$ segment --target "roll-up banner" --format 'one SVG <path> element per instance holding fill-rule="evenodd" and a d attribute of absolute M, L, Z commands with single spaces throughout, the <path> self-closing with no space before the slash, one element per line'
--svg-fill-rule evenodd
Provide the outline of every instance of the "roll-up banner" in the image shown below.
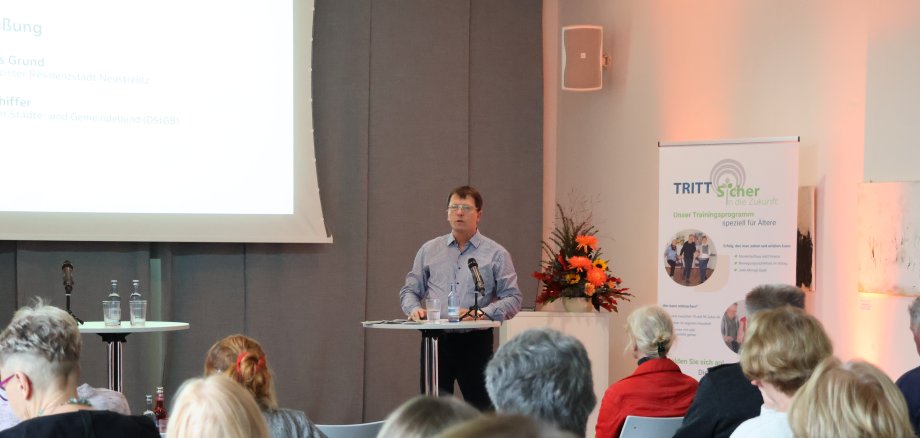
<path fill-rule="evenodd" d="M 795 283 L 798 176 L 798 137 L 783 137 L 699 142 L 663 143 L 659 145 L 660 179 L 659 187 L 658 284 L 659 305 L 669 312 L 674 322 L 676 338 L 668 356 L 680 366 L 683 372 L 698 379 L 711 367 L 724 363 L 737 362 L 748 319 L 743 297 L 755 286 L 767 283 Z"/>

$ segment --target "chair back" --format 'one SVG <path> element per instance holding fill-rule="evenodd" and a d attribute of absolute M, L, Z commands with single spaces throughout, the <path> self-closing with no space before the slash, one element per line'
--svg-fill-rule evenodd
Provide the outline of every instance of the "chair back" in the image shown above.
<path fill-rule="evenodd" d="M 682 423 L 684 417 L 651 417 L 633 416 L 631 415 L 626 417 L 624 425 L 621 431 L 620 438 L 672 438 L 675 433 Z"/>
<path fill-rule="evenodd" d="M 383 420 L 375 422 L 356 424 L 332 425 L 316 425 L 318 429 L 324 433 L 329 438 L 375 438 L 382 427 Z"/>

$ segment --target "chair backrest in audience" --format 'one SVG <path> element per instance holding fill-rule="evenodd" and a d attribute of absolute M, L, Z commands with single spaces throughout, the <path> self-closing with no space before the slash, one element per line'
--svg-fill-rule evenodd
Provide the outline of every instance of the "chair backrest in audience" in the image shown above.
<path fill-rule="evenodd" d="M 629 415 L 626 419 L 619 438 L 671 438 L 682 423 L 684 417 L 649 417 L 635 416 Z"/>
<path fill-rule="evenodd" d="M 385 422 L 382 420 L 376 422 L 357 424 L 333 425 L 316 425 L 318 429 L 324 433 L 329 438 L 375 438 Z"/>

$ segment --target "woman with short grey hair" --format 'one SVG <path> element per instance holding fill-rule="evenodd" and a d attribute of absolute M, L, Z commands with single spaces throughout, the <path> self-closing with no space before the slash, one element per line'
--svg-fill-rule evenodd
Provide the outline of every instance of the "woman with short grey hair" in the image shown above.
<path fill-rule="evenodd" d="M 37 300 L 34 305 L 23 307 L 15 313 L 10 323 L 0 334 L 0 389 L 13 411 L 23 422 L 3 432 L 3 437 L 27 437 L 42 436 L 75 437 L 94 436 L 99 438 L 128 436 L 158 438 L 158 432 L 150 420 L 142 416 L 128 416 L 108 411 L 93 411 L 88 401 L 77 396 L 77 384 L 80 372 L 79 362 L 82 343 L 76 320 L 65 311 Z"/>
<path fill-rule="evenodd" d="M 637 367 L 632 374 L 610 386 L 606 391 L 602 400 L 594 436 L 601 438 L 616 437 L 620 435 L 627 416 L 676 417 L 685 415 L 695 395 L 698 384 L 696 380 L 682 373 L 678 365 L 668 358 L 667 355 L 675 339 L 672 318 L 663 308 L 656 306 L 646 306 L 635 310 L 628 316 L 626 329 L 627 339 L 627 352 L 637 360 Z"/>

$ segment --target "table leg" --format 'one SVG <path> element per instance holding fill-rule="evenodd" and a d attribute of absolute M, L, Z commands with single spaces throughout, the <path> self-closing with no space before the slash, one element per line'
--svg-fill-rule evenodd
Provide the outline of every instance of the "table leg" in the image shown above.
<path fill-rule="evenodd" d="M 424 361 L 425 365 L 424 367 L 425 395 L 433 396 L 437 397 L 439 393 L 438 382 L 438 331 L 434 330 L 422 330 L 424 341 L 423 346 Z"/>
<path fill-rule="evenodd" d="M 108 378 L 108 385 L 109 389 L 120 392 L 123 392 L 123 346 L 126 341 L 127 333 L 105 333 L 100 335 L 107 344 L 108 358 L 107 370 Z"/>

